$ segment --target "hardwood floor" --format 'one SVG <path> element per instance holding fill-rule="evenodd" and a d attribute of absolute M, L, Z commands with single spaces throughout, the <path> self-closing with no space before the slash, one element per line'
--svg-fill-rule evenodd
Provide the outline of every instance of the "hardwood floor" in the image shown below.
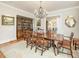
<path fill-rule="evenodd" d="M 0 44 L 0 48 L 13 44 L 18 42 L 22 40 L 12 40 L 14 41 L 5 42 L 7 43 Z"/>
<path fill-rule="evenodd" d="M 23 41 L 21 40 L 14 40 L 9 42 L 8 42 L 1 44 L 0 43 L 0 48 L 11 45 L 12 44 L 14 44 L 20 41 Z M 7 56 L 3 55 L 5 54 L 0 51 L 0 58 L 5 58 Z"/>
<path fill-rule="evenodd" d="M 5 56 L 0 50 L 0 58 L 5 58 Z"/>

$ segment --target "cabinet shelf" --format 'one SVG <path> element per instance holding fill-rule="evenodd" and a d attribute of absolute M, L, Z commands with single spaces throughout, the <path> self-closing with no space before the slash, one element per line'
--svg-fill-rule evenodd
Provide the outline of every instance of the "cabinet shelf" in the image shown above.
<path fill-rule="evenodd" d="M 31 29 L 32 31 L 33 27 L 32 20 L 33 19 L 29 18 L 23 16 L 17 15 L 17 28 L 16 28 L 17 30 L 16 34 L 17 32 L 17 40 L 21 40 L 19 39 L 23 38 L 23 30 Z"/>

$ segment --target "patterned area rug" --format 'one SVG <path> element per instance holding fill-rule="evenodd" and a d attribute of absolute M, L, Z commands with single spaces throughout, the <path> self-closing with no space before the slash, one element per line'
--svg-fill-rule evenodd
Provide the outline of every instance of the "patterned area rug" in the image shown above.
<path fill-rule="evenodd" d="M 1 48 L 0 49 L 3 53 L 5 56 L 5 57 L 10 58 L 71 58 L 71 56 L 69 55 L 64 54 L 60 53 L 59 55 L 55 56 L 53 50 L 53 48 L 51 48 L 48 50 L 44 52 L 43 56 L 41 56 L 41 53 L 38 49 L 36 53 L 35 52 L 35 46 L 31 51 L 30 46 L 26 48 L 26 44 L 25 41 L 20 41 L 20 42 L 13 44 L 12 45 Z"/>

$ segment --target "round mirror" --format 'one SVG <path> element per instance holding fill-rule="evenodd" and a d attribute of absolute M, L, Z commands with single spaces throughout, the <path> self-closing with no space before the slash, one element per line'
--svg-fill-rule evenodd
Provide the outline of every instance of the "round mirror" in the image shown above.
<path fill-rule="evenodd" d="M 65 19 L 65 24 L 69 27 L 75 27 L 76 22 L 74 18 L 75 17 L 70 16 L 66 16 L 68 17 Z"/>

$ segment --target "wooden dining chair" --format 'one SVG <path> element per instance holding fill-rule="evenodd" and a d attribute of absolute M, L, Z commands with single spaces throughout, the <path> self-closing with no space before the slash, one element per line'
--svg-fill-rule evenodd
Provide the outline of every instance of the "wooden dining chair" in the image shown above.
<path fill-rule="evenodd" d="M 37 36 L 37 32 L 32 32 L 31 43 L 31 50 L 35 45 L 36 47 Z"/>
<path fill-rule="evenodd" d="M 26 41 L 26 46 L 27 48 L 30 43 L 31 45 L 31 43 L 32 31 L 27 30 L 25 31 L 23 36 L 25 41 Z"/>
<path fill-rule="evenodd" d="M 57 45 L 57 50 L 59 54 L 60 52 L 66 54 L 71 55 L 73 59 L 73 47 L 74 49 L 73 39 L 74 33 L 72 32 L 70 36 L 71 37 L 65 36 L 64 35 L 64 40 L 63 41 L 59 41 Z M 62 51 L 64 50 L 60 51 L 59 50 L 61 47 L 63 49 L 64 48 L 69 50 L 70 52 L 71 53 L 66 53 Z M 65 38 L 66 38 L 66 39 L 65 40 Z M 67 40 L 67 38 L 68 38 L 68 39 Z"/>
<path fill-rule="evenodd" d="M 56 57 L 57 53 L 56 55 L 56 51 L 55 48 L 56 50 L 55 38 L 56 40 L 55 35 L 56 33 L 49 31 L 47 31 L 46 35 L 47 33 L 47 39 L 49 40 L 50 44 L 49 48 L 50 47 L 53 47 L 54 54 Z"/>
<path fill-rule="evenodd" d="M 41 51 L 41 55 L 43 55 L 43 52 L 47 50 L 49 45 L 49 41 L 44 39 L 44 33 L 43 32 L 41 33 L 37 33 L 37 37 L 36 46 L 35 52 L 37 52 L 37 50 L 40 50 Z"/>
<path fill-rule="evenodd" d="M 48 38 L 50 38 L 54 37 L 54 32 L 48 31 L 46 33 Z"/>
<path fill-rule="evenodd" d="M 48 31 L 47 30 L 46 36 L 49 40 L 50 38 L 50 48 L 52 45 L 52 43 L 54 43 L 51 39 L 55 38 L 54 37 L 54 32 Z"/>
<path fill-rule="evenodd" d="M 54 40 L 55 38 L 54 43 L 54 47 L 53 45 L 54 50 L 54 54 L 57 55 L 58 52 L 60 47 L 62 46 L 58 44 L 63 44 L 64 36 L 65 35 L 55 33 L 54 36 Z M 55 50 L 56 48 L 57 50 L 58 51 Z"/>
<path fill-rule="evenodd" d="M 74 42 L 75 50 L 79 49 L 79 38 L 74 38 Z"/>

